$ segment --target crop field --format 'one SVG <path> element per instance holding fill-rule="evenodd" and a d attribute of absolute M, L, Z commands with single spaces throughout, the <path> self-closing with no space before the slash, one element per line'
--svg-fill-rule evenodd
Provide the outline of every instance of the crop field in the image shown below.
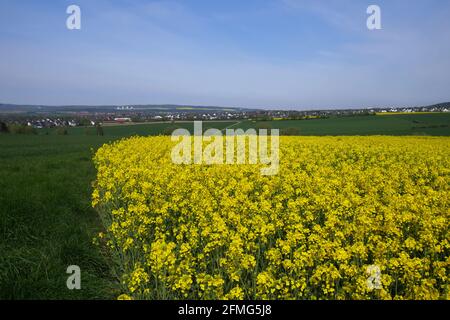
<path fill-rule="evenodd" d="M 172 163 L 170 153 L 173 143 L 168 137 L 136 137 L 105 145 L 97 151 L 94 160 L 98 172 L 91 204 L 99 211 L 105 230 L 98 235 L 97 241 L 106 245 L 113 257 L 121 285 L 120 299 L 416 299 L 447 299 L 449 286 L 448 277 L 450 238 L 449 220 L 450 138 L 420 137 L 375 137 L 280 137 L 280 171 L 274 176 L 262 176 L 258 165 L 180 165 Z M 374 269 L 380 274 L 374 289 L 367 282 Z"/>
<path fill-rule="evenodd" d="M 111 232 L 107 216 L 113 217 L 111 204 L 128 207 L 127 198 L 116 202 L 102 194 L 100 170 L 105 170 L 99 155 L 106 150 L 115 150 L 109 144 L 126 137 L 167 134 L 176 127 L 193 128 L 193 123 L 120 125 L 104 128 L 104 136 L 96 136 L 95 128 L 68 128 L 68 135 L 57 135 L 55 131 L 40 130 L 38 135 L 0 134 L 0 289 L 0 299 L 100 299 L 160 297 L 251 297 L 269 298 L 288 297 L 314 298 L 413 297 L 444 297 L 447 293 L 448 278 L 442 277 L 442 262 L 448 260 L 448 225 L 443 226 L 438 218 L 444 216 L 448 221 L 448 163 L 449 137 L 343 137 L 350 134 L 422 135 L 449 136 L 448 115 L 423 115 L 379 116 L 283 121 L 236 121 L 203 123 L 204 128 L 249 128 L 263 126 L 282 129 L 297 126 L 302 135 L 338 135 L 342 137 L 313 137 L 283 138 L 280 171 L 273 179 L 255 175 L 256 166 L 237 170 L 240 166 L 226 166 L 222 177 L 216 167 L 177 167 L 178 176 L 174 177 L 173 166 L 161 166 L 149 180 L 150 186 L 162 187 L 163 180 L 170 186 L 156 195 L 171 197 L 174 190 L 180 189 L 179 212 L 168 201 L 174 220 L 187 210 L 187 174 L 200 174 L 192 182 L 192 197 L 197 196 L 209 202 L 211 193 L 198 194 L 201 184 L 222 186 L 221 177 L 231 185 L 223 190 L 236 195 L 238 203 L 221 202 L 224 196 L 219 194 L 213 208 L 204 207 L 196 198 L 188 199 L 205 210 L 206 216 L 217 219 L 217 205 L 230 209 L 224 221 L 226 228 L 215 231 L 237 236 L 254 225 L 244 224 L 266 222 L 269 229 L 240 244 L 238 237 L 231 247 L 211 247 L 220 258 L 201 266 L 181 256 L 180 246 L 172 248 L 177 262 L 183 261 L 180 267 L 201 269 L 205 278 L 191 276 L 190 288 L 172 270 L 165 272 L 166 278 L 156 280 L 160 273 L 150 271 L 148 256 L 132 246 L 139 254 L 139 260 L 124 262 L 117 258 L 117 250 L 106 244 L 118 235 Z M 343 209 L 351 213 L 349 229 L 341 230 L 346 238 L 362 222 L 362 230 L 371 230 L 379 237 L 411 245 L 405 230 L 409 230 L 419 249 L 399 248 L 393 256 L 402 264 L 395 269 L 381 253 L 376 261 L 373 248 L 359 258 L 354 253 L 356 242 L 331 242 L 332 234 L 324 219 L 326 212 L 330 212 L 332 218 L 341 217 Z M 325 261 L 324 268 L 338 267 L 339 277 L 333 279 L 335 286 L 317 273 L 318 262 L 297 265 L 287 272 L 287 265 L 276 265 L 265 253 L 282 254 L 282 263 L 295 262 L 298 252 L 305 250 Z M 380 263 L 384 292 L 363 292 L 361 283 L 342 283 L 351 276 L 362 281 L 365 265 Z M 141 161 L 142 165 L 164 151 L 160 144 L 168 137 L 156 137 L 140 140 L 143 147 L 121 156 Z M 309 213 L 299 218 L 297 226 L 307 241 L 296 247 L 286 237 L 293 232 L 281 229 L 291 220 L 280 220 L 290 209 Z M 67 290 L 65 269 L 71 264 L 78 264 L 82 271 L 82 290 Z M 388 229 L 378 230 L 376 225 L 360 221 L 367 206 L 382 216 Z M 339 270 L 340 262 L 318 249 L 319 243 L 327 253 L 341 247 L 346 253 L 342 261 L 351 269 Z M 236 261 L 232 263 L 229 250 L 238 250 L 249 264 L 246 269 Z M 284 274 L 297 274 L 295 286 L 307 284 L 302 290 L 282 283 Z M 372 200 L 352 189 L 363 180 L 369 185 L 364 190 L 374 196 Z M 248 245 L 254 249 L 263 234 L 268 241 L 258 254 L 243 247 Z M 406 262 L 420 264 L 420 276 L 404 266 Z M 147 238 L 149 245 L 172 245 L 170 237 L 161 242 Z M 95 210 L 91 205 L 94 189 L 101 195 Z M 287 240 L 292 249 L 289 260 L 281 249 Z M 298 194 L 291 189 L 307 183 L 310 187 Z M 128 174 L 134 174 L 143 169 L 133 162 Z M 167 214 L 168 206 L 148 201 L 149 206 L 161 205 L 162 215 Z M 265 297 L 261 290 L 266 274 L 269 288 Z M 177 219 L 179 230 L 171 229 L 172 237 L 178 232 L 187 232 Z M 147 150 L 150 140 L 154 145 L 144 158 L 141 150 Z M 201 253 L 191 248 L 192 257 L 200 260 Z M 205 232 L 204 239 L 214 239 L 218 234 Z M 133 291 L 131 274 L 140 282 Z M 284 192 L 290 198 L 304 200 L 291 202 L 281 196 Z M 232 269 L 239 273 L 239 281 L 233 280 Z M 243 218 L 252 214 L 257 218 L 252 222 Z M 396 221 L 401 221 L 402 230 L 394 229 Z M 202 250 L 204 244 L 188 242 Z M 425 220 L 413 220 L 411 212 Z M 410 272 L 411 280 L 405 281 L 405 272 Z M 136 189 L 139 198 L 147 195 Z M 273 208 L 275 200 L 283 207 Z M 121 183 L 125 176 L 110 183 Z M 144 183 L 143 178 L 136 178 L 136 183 Z M 344 201 L 343 196 L 349 196 L 350 204 Z M 115 161 L 109 170 L 119 167 Z M 131 144 L 123 142 L 122 146 L 127 149 Z M 138 278 L 140 269 L 145 280 Z M 350 148 L 350 141 L 356 142 L 354 148 Z M 344 177 L 341 172 L 354 172 Z M 122 232 L 128 232 L 125 222 Z M 262 201 L 268 195 L 270 202 Z M 329 202 L 332 208 L 323 207 Z M 96 190 L 91 186 L 96 181 Z M 242 204 L 242 213 L 237 209 Z M 138 262 L 142 269 L 135 268 Z"/>
<path fill-rule="evenodd" d="M 298 135 L 317 136 L 325 136 L 380 135 L 395 135 L 393 136 L 414 135 L 450 136 L 450 113 L 444 114 L 417 114 L 382 116 L 364 116 L 342 117 L 332 117 L 325 119 L 295 120 L 263 121 L 255 123 L 251 121 L 243 122 L 236 126 L 244 128 L 255 127 L 259 124 L 268 123 L 269 127 L 281 129 L 294 128 L 298 129 Z"/>
<path fill-rule="evenodd" d="M 254 121 L 247 120 L 241 121 L 212 121 L 204 122 L 203 129 L 213 128 L 224 129 L 229 127 L 234 129 L 239 128 L 245 129 L 252 128 L 264 127 L 283 130 L 284 129 L 295 128 L 298 135 L 320 136 L 327 135 L 410 135 L 450 136 L 450 113 L 444 113 L 422 114 L 418 114 L 408 114 L 384 116 L 369 116 L 335 117 L 324 119 L 296 120 Z M 176 128 L 185 128 L 192 131 L 193 127 L 193 122 L 176 122 L 174 123 L 122 124 L 103 127 L 105 136 L 116 137 L 122 137 L 136 135 L 146 136 L 151 135 L 169 134 Z M 96 128 L 89 127 L 85 128 L 81 127 L 68 128 L 69 135 L 96 135 Z M 43 134 L 47 133 L 52 134 L 56 133 L 56 129 L 41 129 L 39 132 Z"/>

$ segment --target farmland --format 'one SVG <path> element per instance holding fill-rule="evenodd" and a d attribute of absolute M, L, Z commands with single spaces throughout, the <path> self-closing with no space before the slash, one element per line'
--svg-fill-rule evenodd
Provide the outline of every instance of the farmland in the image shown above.
<path fill-rule="evenodd" d="M 104 244 L 94 245 L 91 240 L 101 231 L 105 231 L 97 212 L 91 206 L 92 183 L 96 178 L 96 172 L 92 159 L 96 151 L 105 143 L 134 135 L 156 135 L 170 132 L 167 128 L 183 127 L 192 130 L 192 123 L 159 123 L 103 127 L 104 136 L 96 136 L 95 128 L 68 128 L 68 136 L 56 135 L 56 129 L 41 129 L 37 135 L 0 134 L 0 229 L 2 241 L 0 245 L 0 298 L 46 299 L 50 298 L 85 299 L 112 299 L 124 292 L 120 284 L 120 276 L 113 272 L 111 254 Z M 308 120 L 250 121 L 204 123 L 204 128 L 212 127 L 222 129 L 229 127 L 246 129 L 260 125 L 279 129 L 297 127 L 301 135 L 337 135 L 375 135 L 450 136 L 449 114 L 418 114 L 408 115 L 350 117 Z M 68 291 L 65 284 L 67 276 L 64 269 L 70 264 L 78 264 L 82 271 L 82 291 Z M 439 143 L 433 143 L 434 149 L 441 153 L 448 149 L 448 138 L 440 138 Z"/>
<path fill-rule="evenodd" d="M 120 271 L 122 298 L 157 299 L 445 299 L 448 293 L 447 262 L 450 247 L 448 241 L 450 142 L 447 138 L 423 137 L 378 137 L 281 137 L 280 146 L 281 155 L 279 173 L 273 176 L 262 176 L 257 166 L 249 164 L 233 165 L 179 165 L 172 162 L 170 152 L 172 143 L 168 137 L 133 138 L 101 147 L 95 157 L 98 176 L 93 194 L 93 206 L 99 210 L 106 230 L 98 236 L 106 241 Z M 366 282 L 370 268 L 378 268 L 380 275 L 377 291 L 369 287 Z"/>
<path fill-rule="evenodd" d="M 248 120 L 238 121 L 230 121 L 204 122 L 204 129 L 211 128 L 223 129 L 227 127 L 248 129 L 249 128 L 267 127 L 275 129 L 282 129 L 295 128 L 299 135 L 321 136 L 324 135 L 421 135 L 444 136 L 450 135 L 450 113 L 433 113 L 429 114 L 417 114 L 381 116 L 332 117 L 325 119 L 297 120 L 255 121 Z M 165 129 L 182 128 L 186 128 L 192 131 L 193 126 L 192 122 L 180 122 L 178 123 L 159 123 L 106 126 L 103 129 L 105 135 L 113 137 L 121 137 L 135 135 L 150 135 L 167 134 L 172 131 Z M 90 127 L 84 128 L 82 127 L 68 128 L 69 135 L 95 135 L 95 128 Z M 54 134 L 56 130 L 41 129 L 39 133 L 43 134 L 47 133 Z"/>

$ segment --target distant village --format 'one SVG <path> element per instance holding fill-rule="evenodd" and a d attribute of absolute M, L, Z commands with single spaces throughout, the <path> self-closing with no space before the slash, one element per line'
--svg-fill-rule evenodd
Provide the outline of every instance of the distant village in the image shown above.
<path fill-rule="evenodd" d="M 134 123 L 163 122 L 196 121 L 256 120 L 261 121 L 268 120 L 302 120 L 332 117 L 359 116 L 368 116 L 386 113 L 397 113 L 401 114 L 423 112 L 450 112 L 450 102 L 437 105 L 420 107 L 384 107 L 357 109 L 297 111 L 293 110 L 271 110 L 223 109 L 208 110 L 203 108 L 185 108 L 189 110 L 168 110 L 142 109 L 131 106 L 118 106 L 102 111 L 95 110 L 91 111 L 86 110 L 65 112 L 49 112 L 3 113 L 0 107 L 0 120 L 10 124 L 17 124 L 29 126 L 37 129 L 57 127 L 68 127 L 89 126 Z"/>

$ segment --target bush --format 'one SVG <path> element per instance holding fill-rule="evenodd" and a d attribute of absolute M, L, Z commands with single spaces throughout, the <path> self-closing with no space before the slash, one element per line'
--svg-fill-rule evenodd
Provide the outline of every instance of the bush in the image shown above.
<path fill-rule="evenodd" d="M 7 133 L 9 132 L 8 125 L 7 127 L 6 123 L 2 122 L 0 122 L 0 133 Z"/>
<path fill-rule="evenodd" d="M 9 126 L 9 132 L 13 133 L 14 134 L 37 134 L 37 133 L 36 129 L 31 126 L 15 124 L 13 124 Z"/>
<path fill-rule="evenodd" d="M 103 136 L 104 134 L 104 133 L 103 129 L 101 125 L 97 124 L 96 127 L 96 131 L 98 136 Z"/>

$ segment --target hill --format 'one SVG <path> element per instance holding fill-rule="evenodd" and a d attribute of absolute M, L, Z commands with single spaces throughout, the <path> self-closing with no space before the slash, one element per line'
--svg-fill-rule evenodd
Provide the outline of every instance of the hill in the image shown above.
<path fill-rule="evenodd" d="M 151 105 L 153 104 L 143 105 L 58 105 L 53 106 L 45 105 L 31 105 L 9 104 L 0 104 L 0 112 L 7 113 L 32 113 L 36 112 L 41 113 L 59 113 L 82 112 L 111 112 L 121 110 L 148 112 L 209 112 L 213 111 L 222 112 L 231 111 L 229 112 L 252 111 L 256 111 L 259 109 L 253 109 L 233 107 L 205 106 L 181 105 L 167 104 L 157 105 L 159 104 Z"/>

